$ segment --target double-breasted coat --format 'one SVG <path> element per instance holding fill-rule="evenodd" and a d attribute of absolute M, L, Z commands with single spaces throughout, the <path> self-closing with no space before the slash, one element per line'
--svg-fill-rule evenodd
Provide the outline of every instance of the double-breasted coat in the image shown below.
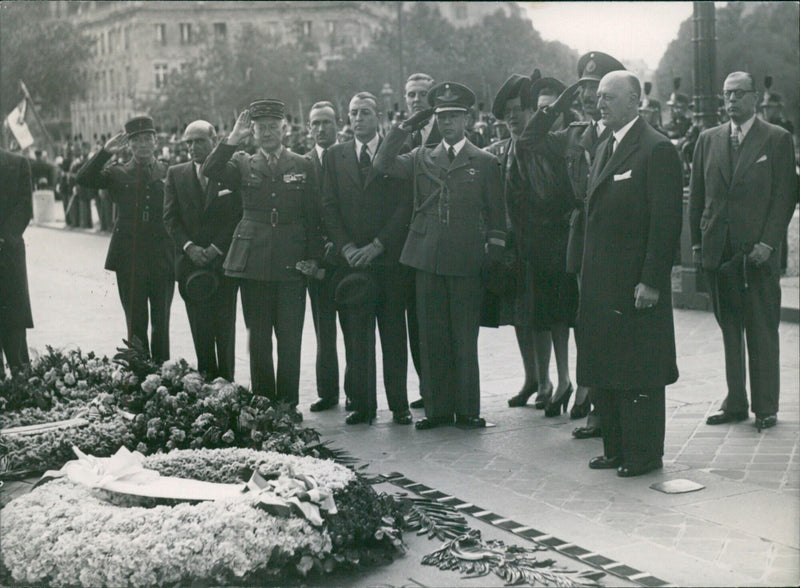
<path fill-rule="evenodd" d="M 23 234 L 32 217 L 32 190 L 30 165 L 24 157 L 0 149 L 0 175 L 2 182 L 0 189 L 0 264 L 0 329 L 24 329 L 33 327 L 33 322 L 28 287 L 25 250 Z"/>
<path fill-rule="evenodd" d="M 589 178 L 586 236 L 583 258 L 579 314 L 576 335 L 578 345 L 577 376 L 579 385 L 605 389 L 624 390 L 667 386 L 678 378 L 671 296 L 671 271 L 673 256 L 680 235 L 682 214 L 682 183 L 680 162 L 677 152 L 668 139 L 653 129 L 640 116 L 621 141 L 605 166 L 595 165 Z M 659 290 L 659 299 L 655 307 L 637 310 L 634 305 L 634 289 L 639 282 Z M 597 154 L 603 153 L 607 139 L 598 146 Z"/>

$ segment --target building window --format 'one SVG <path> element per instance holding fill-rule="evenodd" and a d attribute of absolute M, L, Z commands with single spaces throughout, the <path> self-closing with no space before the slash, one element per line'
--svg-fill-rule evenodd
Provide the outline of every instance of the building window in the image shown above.
<path fill-rule="evenodd" d="M 105 54 L 105 45 L 106 47 L 105 40 L 105 33 L 101 33 L 100 36 L 100 54 L 103 55 Z"/>
<path fill-rule="evenodd" d="M 275 40 L 279 40 L 282 35 L 281 23 L 273 21 L 269 21 L 266 25 L 267 31 L 268 36 Z"/>
<path fill-rule="evenodd" d="M 180 31 L 180 43 L 184 45 L 192 44 L 192 28 L 191 23 L 179 23 Z"/>
<path fill-rule="evenodd" d="M 453 7 L 454 13 L 454 17 L 459 20 L 465 20 L 467 17 L 467 8 L 464 4 L 458 3 Z"/>
<path fill-rule="evenodd" d="M 129 27 L 126 26 L 123 31 L 124 43 L 124 50 L 128 50 L 130 45 L 129 42 Z"/>
<path fill-rule="evenodd" d="M 214 38 L 219 41 L 224 41 L 227 37 L 227 26 L 224 22 L 222 23 L 214 23 Z"/>
<path fill-rule="evenodd" d="M 162 23 L 157 23 L 159 24 L 155 24 L 155 34 L 156 44 L 161 45 L 167 45 L 166 24 Z"/>
<path fill-rule="evenodd" d="M 303 37 L 310 37 L 312 33 L 312 21 L 299 21 L 297 24 L 297 30 L 298 36 Z"/>
<path fill-rule="evenodd" d="M 168 66 L 164 63 L 155 63 L 154 66 L 154 73 L 155 89 L 161 89 L 165 87 L 167 82 Z"/>

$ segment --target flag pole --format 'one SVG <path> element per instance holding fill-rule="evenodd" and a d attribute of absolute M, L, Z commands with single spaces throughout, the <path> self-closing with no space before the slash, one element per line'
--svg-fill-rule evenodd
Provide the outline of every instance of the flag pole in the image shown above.
<path fill-rule="evenodd" d="M 29 92 L 27 87 L 22 79 L 20 79 L 20 85 L 26 99 L 30 105 L 31 110 L 44 134 L 49 146 L 52 150 L 52 157 L 56 157 L 55 148 L 55 144 L 36 110 L 34 102 Z"/>

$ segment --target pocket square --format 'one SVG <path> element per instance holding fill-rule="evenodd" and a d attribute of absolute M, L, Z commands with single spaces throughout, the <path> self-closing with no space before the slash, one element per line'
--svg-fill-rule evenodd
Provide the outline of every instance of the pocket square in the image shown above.
<path fill-rule="evenodd" d="M 766 154 L 762 155 L 755 163 L 760 163 L 767 160 L 767 158 Z"/>
<path fill-rule="evenodd" d="M 633 171 L 629 170 L 621 174 L 615 174 L 613 179 L 615 180 L 613 181 L 619 181 L 627 179 L 630 179 L 632 176 L 632 172 Z"/>
<path fill-rule="evenodd" d="M 228 195 L 232 193 L 232 191 L 228 189 L 223 189 L 219 191 L 217 195 L 218 197 L 222 197 Z"/>

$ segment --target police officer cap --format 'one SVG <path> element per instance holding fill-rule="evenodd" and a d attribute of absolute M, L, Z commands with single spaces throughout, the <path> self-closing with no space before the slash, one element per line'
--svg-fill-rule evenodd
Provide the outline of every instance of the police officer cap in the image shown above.
<path fill-rule="evenodd" d="M 532 98 L 538 106 L 538 101 L 539 95 L 543 93 L 558 96 L 563 92 L 566 87 L 564 83 L 557 79 L 552 77 L 542 77 L 534 83 L 531 89 Z"/>
<path fill-rule="evenodd" d="M 125 124 L 125 131 L 128 137 L 147 132 L 155 134 L 155 128 L 153 119 L 148 116 L 140 116 L 129 120 Z"/>
<path fill-rule="evenodd" d="M 251 119 L 264 118 L 268 117 L 270 118 L 285 119 L 285 104 L 283 101 L 275 99 L 256 100 L 250 104 L 249 108 Z"/>
<path fill-rule="evenodd" d="M 597 51 L 593 51 L 585 54 L 580 57 L 577 65 L 579 81 L 599 81 L 609 72 L 627 69 L 617 59 L 605 53 Z"/>
<path fill-rule="evenodd" d="M 187 276 L 184 288 L 184 292 L 187 299 L 196 302 L 202 302 L 211 298 L 217 291 L 219 284 L 219 279 L 216 273 L 207 269 L 196 269 Z"/>
<path fill-rule="evenodd" d="M 466 86 L 460 83 L 445 81 L 431 88 L 428 94 L 428 101 L 431 107 L 433 107 L 436 113 L 451 111 L 467 112 L 476 103 L 476 97 L 473 91 Z"/>
<path fill-rule="evenodd" d="M 517 74 L 512 74 L 503 84 L 495 96 L 492 106 L 492 112 L 496 119 L 500 120 L 504 120 L 506 101 L 519 97 L 522 108 L 530 108 L 531 81 L 528 77 Z"/>
<path fill-rule="evenodd" d="M 374 279 L 370 274 L 363 272 L 353 272 L 342 279 L 337 286 L 335 292 L 335 301 L 338 308 L 343 309 L 352 309 L 375 304 L 377 300 L 377 285 Z"/>

